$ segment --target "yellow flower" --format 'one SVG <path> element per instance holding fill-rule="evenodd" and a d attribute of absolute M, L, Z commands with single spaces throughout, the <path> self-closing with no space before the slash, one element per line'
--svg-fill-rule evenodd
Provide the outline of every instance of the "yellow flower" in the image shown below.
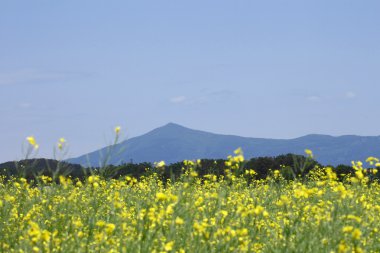
<path fill-rule="evenodd" d="M 379 159 L 375 157 L 371 157 L 373 156 L 369 157 L 366 159 L 366 162 L 370 164 L 371 165 L 375 164 L 373 163 L 378 163 L 379 161 Z"/>
<path fill-rule="evenodd" d="M 249 175 L 253 176 L 257 174 L 253 169 L 251 169 L 247 170 L 249 169 L 245 170 L 245 174 L 248 175 Z"/>
<path fill-rule="evenodd" d="M 32 146 L 36 149 L 38 149 L 39 145 L 37 144 L 35 139 L 34 136 L 29 136 L 25 139 L 29 142 L 29 144 Z"/>
<path fill-rule="evenodd" d="M 363 249 L 359 248 L 361 247 L 355 246 L 354 251 L 356 253 L 363 253 L 364 252 Z"/>
<path fill-rule="evenodd" d="M 311 158 L 313 158 L 313 152 L 309 149 L 305 149 L 305 151 L 306 155 L 310 157 Z"/>
<path fill-rule="evenodd" d="M 107 234 L 111 234 L 115 229 L 116 228 L 115 224 L 109 223 L 107 224 L 106 225 L 105 230 Z"/>
<path fill-rule="evenodd" d="M 72 222 L 75 227 L 78 228 L 82 227 L 83 225 L 83 224 L 79 218 L 77 219 Z"/>
<path fill-rule="evenodd" d="M 155 163 L 155 167 L 158 168 L 162 168 L 166 165 L 164 161 L 160 161 L 160 162 Z"/>
<path fill-rule="evenodd" d="M 355 172 L 356 177 L 361 180 L 362 179 L 364 178 L 364 175 L 362 171 L 360 170 L 359 170 Z"/>
<path fill-rule="evenodd" d="M 120 133 L 121 127 L 120 126 L 116 126 L 114 129 L 115 133 L 118 135 Z"/>
<path fill-rule="evenodd" d="M 347 252 L 347 250 L 348 248 L 344 242 L 343 240 L 338 246 L 338 253 L 342 253 Z"/>
<path fill-rule="evenodd" d="M 161 192 L 157 192 L 159 193 L 156 193 L 156 200 L 161 201 L 166 200 L 167 199 L 167 195 Z"/>
<path fill-rule="evenodd" d="M 238 163 L 239 162 L 243 162 L 244 160 L 244 156 L 242 154 L 238 154 L 240 155 L 237 155 L 234 157 L 233 158 L 234 161 Z"/>
<path fill-rule="evenodd" d="M 67 142 L 66 141 L 62 136 L 61 138 L 59 138 L 57 145 L 59 150 L 62 150 L 63 149 L 63 145 Z"/>
<path fill-rule="evenodd" d="M 47 242 L 51 239 L 50 238 L 51 233 L 49 231 L 45 230 L 43 230 L 41 236 L 41 237 L 43 241 Z"/>
<path fill-rule="evenodd" d="M 352 238 L 356 240 L 360 239 L 361 235 L 361 231 L 359 229 L 355 229 L 352 233 Z"/>
<path fill-rule="evenodd" d="M 175 221 L 175 222 L 177 225 L 181 225 L 184 224 L 184 220 L 182 218 L 178 217 L 177 217 Z"/>
<path fill-rule="evenodd" d="M 353 220 L 359 223 L 363 220 L 359 217 L 354 215 L 349 214 L 351 215 L 347 215 L 347 217 L 346 218 L 350 220 Z"/>
<path fill-rule="evenodd" d="M 191 171 L 190 176 L 193 177 L 197 177 L 198 175 L 199 174 L 195 171 Z"/>
<path fill-rule="evenodd" d="M 240 146 L 239 148 L 234 151 L 234 155 L 235 154 L 237 155 L 242 154 L 242 150 Z"/>
<path fill-rule="evenodd" d="M 106 225 L 105 221 L 101 220 L 97 221 L 95 225 L 99 227 L 102 227 Z"/>
<path fill-rule="evenodd" d="M 94 237 L 95 241 L 99 243 L 103 241 L 104 237 L 104 236 L 103 232 L 96 232 L 94 235 Z"/>
<path fill-rule="evenodd" d="M 247 236 L 248 234 L 248 229 L 246 228 L 242 228 L 244 229 L 239 229 L 238 232 L 239 235 L 242 236 Z"/>
<path fill-rule="evenodd" d="M 352 230 L 353 232 L 353 226 L 346 226 L 342 228 L 342 232 L 347 233 L 351 232 Z"/>
<path fill-rule="evenodd" d="M 164 250 L 167 251 L 171 251 L 173 249 L 174 241 L 169 241 L 171 242 L 166 243 L 164 247 Z"/>

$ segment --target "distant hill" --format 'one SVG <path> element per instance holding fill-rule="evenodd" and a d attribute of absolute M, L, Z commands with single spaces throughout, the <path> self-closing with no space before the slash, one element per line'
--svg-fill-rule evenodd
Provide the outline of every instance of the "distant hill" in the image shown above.
<path fill-rule="evenodd" d="M 170 123 L 166 125 L 155 129 L 141 136 L 129 139 L 116 145 L 111 155 L 110 163 L 115 165 L 133 160 L 134 163 L 164 161 L 169 164 L 187 159 L 198 159 L 205 158 L 214 159 L 225 158 L 234 151 L 238 146 L 242 148 L 247 159 L 254 157 L 273 156 L 290 153 L 299 154 L 304 154 L 304 150 L 307 148 L 312 150 L 317 161 L 324 165 L 328 165 L 351 164 L 351 160 L 360 160 L 364 161 L 368 156 L 375 156 L 380 157 L 380 136 L 367 137 L 350 135 L 335 137 L 327 135 L 320 135 L 314 134 L 292 139 L 277 139 L 251 138 L 229 135 L 216 134 L 187 128 L 174 123 Z M 84 166 L 99 166 L 107 153 L 108 147 L 75 158 L 66 160 L 71 163 L 80 164 Z"/>
<path fill-rule="evenodd" d="M 60 162 L 56 160 L 51 159 L 39 158 L 31 159 L 10 162 L 0 163 L 0 175 L 18 175 L 22 170 L 25 172 L 23 176 L 28 178 L 32 178 L 36 175 L 44 174 L 45 175 L 51 175 L 51 172 L 57 171 L 57 167 L 61 173 L 60 174 L 69 173 L 74 176 L 83 174 L 83 169 L 80 165 L 76 164 L 72 164 L 65 162 Z"/>

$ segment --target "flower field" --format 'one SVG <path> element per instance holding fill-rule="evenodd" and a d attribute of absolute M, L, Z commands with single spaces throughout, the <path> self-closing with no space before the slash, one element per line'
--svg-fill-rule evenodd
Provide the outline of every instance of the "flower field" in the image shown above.
<path fill-rule="evenodd" d="M 30 182 L 22 178 L 0 179 L 0 252 L 340 252 L 380 252 L 380 185 L 376 182 L 370 182 L 370 175 L 377 170 L 364 170 L 361 163 L 354 164 L 356 174 L 343 181 L 338 181 L 336 174 L 330 168 L 317 168 L 309 173 L 308 177 L 285 181 L 280 171 L 273 171 L 266 180 L 255 180 L 255 170 L 247 170 L 238 177 L 235 172 L 244 159 L 238 150 L 235 156 L 231 156 L 226 164 L 226 176 L 207 175 L 199 178 L 194 169 L 198 162 L 186 162 L 183 176 L 177 180 L 163 182 L 157 173 L 137 179 L 128 176 L 117 179 L 105 179 L 97 175 L 92 175 L 81 181 L 61 176 L 58 182 L 52 182 L 51 178 L 43 176 Z"/>

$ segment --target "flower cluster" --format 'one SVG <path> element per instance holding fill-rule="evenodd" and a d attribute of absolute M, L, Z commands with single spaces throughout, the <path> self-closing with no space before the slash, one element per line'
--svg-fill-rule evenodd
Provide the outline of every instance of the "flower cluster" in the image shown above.
<path fill-rule="evenodd" d="M 234 174 L 244 160 L 241 150 L 237 150 L 234 156 L 229 157 L 226 168 L 231 173 L 226 175 L 196 174 L 194 168 L 201 165 L 201 161 L 185 161 L 184 176 L 176 181 L 162 181 L 155 173 L 138 179 L 128 176 L 117 179 L 106 180 L 94 174 L 82 181 L 61 176 L 55 181 L 43 175 L 37 183 L 20 178 L 6 179 L 0 176 L 0 248 L 2 252 L 270 252 L 379 252 L 380 240 L 378 236 L 380 221 L 380 185 L 368 179 L 373 171 L 368 171 L 361 162 L 354 162 L 355 173 L 346 181 L 340 181 L 332 168 L 318 168 L 311 172 L 307 180 L 284 180 L 281 170 L 275 170 L 264 180 L 255 179 L 255 171 L 251 169 L 239 174 Z M 373 168 L 377 166 L 378 160 L 371 158 L 368 163 L 372 162 Z M 160 168 L 165 166 L 164 161 L 155 165 Z M 30 139 L 30 145 L 36 145 L 34 140 Z"/>

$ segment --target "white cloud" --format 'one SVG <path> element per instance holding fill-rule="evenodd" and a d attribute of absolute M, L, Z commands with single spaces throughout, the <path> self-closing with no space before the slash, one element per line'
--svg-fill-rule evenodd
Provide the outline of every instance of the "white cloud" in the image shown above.
<path fill-rule="evenodd" d="M 74 78 L 77 78 L 84 75 L 84 73 L 57 72 L 51 71 L 44 71 L 33 69 L 21 69 L 18 70 L 7 72 L 0 73 L 0 85 L 6 85 L 25 84 L 37 82 L 46 82 L 63 81 Z"/>
<path fill-rule="evenodd" d="M 313 96 L 309 96 L 308 95 L 307 100 L 314 102 L 318 102 L 321 101 L 322 98 L 319 96 L 314 95 Z"/>
<path fill-rule="evenodd" d="M 31 107 L 33 105 L 30 103 L 25 102 L 18 104 L 18 107 L 23 109 L 27 109 Z"/>
<path fill-rule="evenodd" d="M 345 93 L 345 97 L 348 99 L 352 99 L 356 97 L 357 97 L 356 93 L 352 92 L 353 91 L 349 91 Z"/>
<path fill-rule="evenodd" d="M 170 102 L 176 104 L 182 103 L 185 102 L 186 98 L 185 96 L 178 96 L 170 98 Z"/>

